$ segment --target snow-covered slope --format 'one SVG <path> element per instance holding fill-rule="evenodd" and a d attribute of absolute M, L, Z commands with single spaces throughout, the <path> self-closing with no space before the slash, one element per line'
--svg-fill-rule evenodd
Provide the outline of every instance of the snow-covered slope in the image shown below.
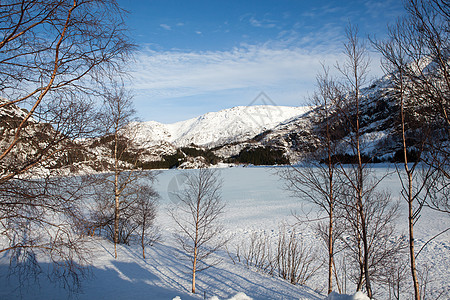
<path fill-rule="evenodd" d="M 261 105 L 259 106 L 245 106 L 235 107 L 217 112 L 210 112 L 196 118 L 171 124 L 164 124 L 153 121 L 133 124 L 139 127 L 137 141 L 143 144 L 154 144 L 162 141 L 166 141 L 172 143 L 178 147 L 190 145 L 191 143 L 202 146 L 212 147 L 228 143 L 241 141 L 252 138 L 256 135 L 264 131 L 275 127 L 282 122 L 305 113 L 311 109 L 308 107 L 292 107 Z"/>
<path fill-rule="evenodd" d="M 10 104 L 12 105 L 7 105 L 1 108 L 0 109 L 0 121 L 5 122 L 10 122 L 15 120 L 15 121 L 24 119 L 27 116 L 28 112 L 20 108 L 14 104 Z M 0 105 L 3 105 L 9 102 L 7 99 L 0 97 Z M 28 122 L 35 123 L 36 123 L 36 121 L 31 117 Z"/>

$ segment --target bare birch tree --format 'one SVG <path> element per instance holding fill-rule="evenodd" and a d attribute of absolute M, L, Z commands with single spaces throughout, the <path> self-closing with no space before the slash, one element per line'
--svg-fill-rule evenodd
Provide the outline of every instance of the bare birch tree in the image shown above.
<path fill-rule="evenodd" d="M 122 11 L 113 0 L 69 0 L 35 1 L 25 0 L 23 1 L 3 1 L 0 5 L 1 34 L 0 47 L 1 96 L 7 100 L 0 102 L 0 108 L 10 108 L 14 105 L 21 105 L 29 110 L 16 118 L 14 127 L 7 135 L 3 135 L 0 151 L 0 161 L 6 165 L 5 171 L 0 178 L 0 184 L 53 158 L 59 153 L 64 142 L 82 136 L 92 130 L 87 114 L 92 108 L 91 96 L 95 96 L 96 83 L 102 80 L 103 75 L 112 72 L 120 73 L 121 62 L 128 56 L 132 47 L 127 40 L 122 19 Z M 31 156 L 26 160 L 15 160 L 17 145 L 22 139 L 26 127 L 35 120 L 51 124 L 58 133 L 50 143 L 40 146 L 36 156 Z"/>
<path fill-rule="evenodd" d="M 119 183 L 129 180 L 125 187 L 121 191 L 119 199 L 119 220 L 116 227 L 116 210 L 114 180 L 115 176 L 114 173 L 101 174 L 90 174 L 83 177 L 84 185 L 84 191 L 85 211 L 79 227 L 84 234 L 97 235 L 107 238 L 114 242 L 116 237 L 117 244 L 123 244 L 130 245 L 130 243 L 137 241 L 142 248 L 143 254 L 143 258 L 145 258 L 145 247 L 152 244 L 160 239 L 159 231 L 155 223 L 159 194 L 153 189 L 152 184 L 156 178 L 155 172 L 151 172 L 138 170 L 123 170 L 119 176 Z"/>
<path fill-rule="evenodd" d="M 402 249 L 401 238 L 395 236 L 395 231 L 392 225 L 399 207 L 391 203 L 389 193 L 379 190 L 378 185 L 387 174 L 381 174 L 378 178 L 370 168 L 371 158 L 364 155 L 363 150 L 365 146 L 361 128 L 362 114 L 362 109 L 365 99 L 361 89 L 367 82 L 368 69 L 370 62 L 366 45 L 359 40 L 357 28 L 350 25 L 347 29 L 347 41 L 344 52 L 346 59 L 337 65 L 337 69 L 343 76 L 341 88 L 343 89 L 341 93 L 345 94 L 345 101 L 338 105 L 338 110 L 349 126 L 349 132 L 348 137 L 344 138 L 344 144 L 352 155 L 352 161 L 341 161 L 337 160 L 340 166 L 339 173 L 342 184 L 338 198 L 338 206 L 340 207 L 347 225 L 347 231 L 353 232 L 350 238 L 352 244 L 347 247 L 353 252 L 354 260 L 358 266 L 359 273 L 354 277 L 358 291 L 364 287 L 369 297 L 373 296 L 373 282 L 378 280 L 377 270 L 382 269 L 387 265 L 388 257 Z"/>
<path fill-rule="evenodd" d="M 137 199 L 134 201 L 131 218 L 134 223 L 138 226 L 140 243 L 142 250 L 142 254 L 144 259 L 146 258 L 145 253 L 145 249 L 147 245 L 151 245 L 155 242 L 160 238 L 158 230 L 154 225 L 157 212 L 157 200 L 159 196 L 152 188 L 148 186 L 138 186 L 136 195 Z"/>
<path fill-rule="evenodd" d="M 111 133 L 114 138 L 112 157 L 114 160 L 114 204 L 114 246 L 115 258 L 117 258 L 117 245 L 119 241 L 120 203 L 120 198 L 122 193 L 131 180 L 131 177 L 126 178 L 121 182 L 121 175 L 124 169 L 121 165 L 121 158 L 125 151 L 128 144 L 127 138 L 121 135 L 121 130 L 124 130 L 126 125 L 128 125 L 131 121 L 131 117 L 134 111 L 131 107 L 132 104 L 130 96 L 126 95 L 124 89 L 119 89 L 105 95 L 105 103 L 104 120 L 106 120 L 105 127 L 107 129 L 112 129 Z M 132 172 L 128 173 L 131 176 Z"/>
<path fill-rule="evenodd" d="M 200 169 L 192 172 L 184 174 L 185 178 L 182 190 L 175 194 L 179 201 L 179 203 L 169 211 L 172 218 L 178 226 L 179 232 L 176 237 L 179 242 L 181 247 L 189 258 L 192 265 L 192 293 L 195 293 L 197 273 L 210 267 L 220 261 L 211 258 L 211 255 L 224 245 L 226 241 L 220 237 L 221 227 L 218 222 L 221 214 L 223 213 L 224 207 L 220 192 L 222 184 L 216 170 L 208 169 Z"/>
<path fill-rule="evenodd" d="M 415 248 L 414 235 L 414 227 L 424 206 L 428 205 L 434 209 L 445 212 L 449 206 L 447 194 L 449 182 L 448 169 L 448 141 L 450 129 L 449 123 L 450 67 L 449 63 L 450 55 L 448 51 L 450 44 L 449 28 L 450 14 L 449 6 L 442 1 L 436 0 L 422 1 L 411 0 L 404 3 L 408 15 L 389 28 L 389 37 L 387 41 L 374 43 L 384 58 L 383 66 L 386 72 L 391 76 L 399 108 L 399 118 L 401 127 L 399 131 L 402 143 L 403 159 L 403 170 L 397 170 L 402 184 L 402 197 L 408 204 L 408 219 L 410 268 L 414 290 L 414 296 L 416 300 L 421 299 L 420 286 L 416 260 L 418 253 Z M 411 163 L 409 155 L 410 149 L 415 149 L 419 154 L 419 158 Z"/>
<path fill-rule="evenodd" d="M 317 106 L 314 112 L 316 116 L 315 123 L 319 124 L 319 131 L 314 133 L 318 140 L 318 149 L 306 158 L 302 164 L 298 166 L 292 166 L 287 169 L 282 169 L 278 174 L 286 181 L 286 188 L 299 198 L 304 199 L 318 206 L 327 216 L 328 221 L 325 242 L 328 255 L 328 295 L 333 291 L 333 271 L 334 247 L 336 234 L 335 227 L 336 222 L 335 211 L 337 191 L 339 187 L 336 178 L 336 171 L 337 165 L 334 158 L 337 152 L 338 143 L 340 131 L 339 126 L 339 115 L 336 109 L 339 105 L 343 97 L 337 84 L 334 80 L 330 78 L 328 70 L 324 67 L 324 73 L 317 76 L 317 87 L 318 91 L 313 95 L 312 100 L 313 104 Z"/>
<path fill-rule="evenodd" d="M 106 185 L 111 185 L 113 190 L 113 198 L 114 222 L 113 237 L 115 257 L 117 259 L 117 245 L 120 241 L 121 217 L 121 213 L 136 202 L 141 191 L 137 188 L 138 180 L 146 179 L 149 183 L 153 182 L 155 173 L 149 171 L 135 170 L 140 154 L 140 150 L 136 150 L 135 143 L 136 128 L 131 125 L 135 111 L 132 107 L 132 97 L 128 91 L 120 84 L 113 82 L 111 86 L 106 91 L 104 95 L 104 104 L 101 117 L 99 119 L 104 129 L 106 138 L 111 140 L 110 146 L 110 156 L 113 161 L 113 174 L 111 177 L 109 174 L 102 176 Z M 123 225 L 132 225 L 128 220 L 132 216 L 127 216 L 123 221 Z M 126 231 L 130 234 L 137 228 L 134 228 Z M 99 192 L 104 195 L 104 190 Z"/>
<path fill-rule="evenodd" d="M 361 243 L 361 255 L 362 269 L 367 295 L 372 298 L 372 293 L 371 280 L 369 270 L 369 246 L 365 208 L 365 197 L 366 187 L 364 186 L 367 176 L 367 162 L 363 162 L 363 157 L 361 149 L 361 132 L 360 128 L 361 116 L 361 109 L 360 107 L 362 100 L 361 88 L 366 82 L 370 60 L 369 60 L 366 45 L 359 40 L 357 28 L 349 25 L 347 29 L 347 43 L 343 45 L 345 46 L 344 54 L 346 58 L 344 62 L 336 66 L 344 78 L 344 84 L 347 95 L 347 103 L 338 109 L 345 115 L 351 131 L 348 144 L 355 158 L 355 163 L 347 167 L 341 167 L 340 171 L 347 180 L 348 188 L 353 191 L 354 202 L 353 206 L 357 212 L 354 216 L 360 229 L 360 235 L 356 237 Z M 358 285 L 358 291 L 362 286 Z"/>
<path fill-rule="evenodd" d="M 82 243 L 76 242 L 71 220 L 77 217 L 77 182 L 66 185 L 61 181 L 65 178 L 51 177 L 58 174 L 53 171 L 47 178 L 37 171 L 42 167 L 50 171 L 67 152 L 77 146 L 71 140 L 91 134 L 94 128 L 93 98 L 102 75 L 113 70 L 120 73 L 120 66 L 133 48 L 128 40 L 122 18 L 123 13 L 114 0 L 59 0 L 43 1 L 27 0 L 17 1 L 5 0 L 0 2 L 0 96 L 0 110 L 7 112 L 1 121 L 0 154 L 0 177 L 1 235 L 5 242 L 0 250 L 13 256 L 29 253 L 28 257 L 37 257 L 37 252 L 50 257 L 60 254 L 59 258 L 53 262 L 69 270 L 76 265 L 77 256 L 82 263 Z"/>
<path fill-rule="evenodd" d="M 399 203 L 392 200 L 389 194 L 383 191 L 379 192 L 374 189 L 366 192 L 364 206 L 364 211 L 366 218 L 366 228 L 369 247 L 368 248 L 368 259 L 367 266 L 372 282 L 373 294 L 375 291 L 375 283 L 381 284 L 385 284 L 384 280 L 387 276 L 391 276 L 393 271 L 391 267 L 396 261 L 399 255 L 404 254 L 404 250 L 406 245 L 404 236 L 396 235 L 395 222 L 399 215 Z M 358 218 L 358 212 L 354 206 L 354 195 L 352 190 L 348 189 L 346 194 L 340 195 L 340 201 L 339 209 L 345 211 L 339 213 L 347 219 L 342 225 L 345 232 L 340 238 L 341 242 L 347 246 L 344 255 L 349 254 L 353 259 L 357 272 L 354 272 L 351 279 L 360 287 L 364 285 L 365 276 L 364 269 L 364 257 L 362 254 L 363 249 L 361 240 L 362 232 L 361 225 Z"/>
<path fill-rule="evenodd" d="M 402 41 L 400 37 L 405 32 L 400 28 L 404 26 L 398 23 L 397 27 L 390 28 L 390 33 L 393 39 L 389 42 L 382 44 L 378 44 L 378 48 L 385 58 L 384 68 L 392 75 L 393 83 L 396 89 L 398 101 L 399 101 L 401 130 L 400 131 L 402 143 L 404 173 L 398 170 L 399 177 L 402 184 L 402 195 L 408 204 L 408 231 L 410 266 L 415 297 L 416 300 L 420 300 L 420 293 L 415 256 L 414 225 L 419 216 L 424 204 L 420 200 L 419 196 L 424 187 L 423 184 L 417 183 L 417 171 L 419 160 L 414 161 L 411 167 L 409 163 L 408 151 L 410 147 L 407 142 L 407 138 L 406 134 L 408 125 L 406 119 L 405 99 L 406 79 L 404 71 L 404 66 L 408 63 L 403 49 L 406 45 Z M 423 143 L 419 142 L 418 149 L 423 149 Z"/>

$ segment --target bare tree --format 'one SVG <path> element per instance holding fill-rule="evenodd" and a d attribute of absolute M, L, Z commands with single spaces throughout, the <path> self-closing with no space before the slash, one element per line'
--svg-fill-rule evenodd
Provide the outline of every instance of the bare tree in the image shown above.
<path fill-rule="evenodd" d="M 120 72 L 120 64 L 132 48 L 126 37 L 122 17 L 122 12 L 114 0 L 35 1 L 26 0 L 22 1 L 3 1 L 0 5 L 1 35 L 0 48 L 1 96 L 8 100 L 0 102 L 0 108 L 10 108 L 15 104 L 20 104 L 29 110 L 16 118 L 15 125 L 6 136 L 2 136 L 0 162 L 8 162 L 6 171 L 0 178 L 0 184 L 54 157 L 61 150 L 60 145 L 64 141 L 79 137 L 91 130 L 86 113 L 90 111 L 92 101 L 88 98 L 95 95 L 95 82 L 100 81 L 103 74 L 113 71 Z M 17 145 L 22 139 L 25 129 L 34 120 L 52 124 L 59 134 L 46 145 L 41 145 L 37 155 L 27 160 L 16 160 Z"/>
<path fill-rule="evenodd" d="M 286 226 L 281 226 L 278 236 L 278 240 L 274 254 L 275 256 L 273 260 L 280 277 L 288 281 L 292 284 L 296 284 L 305 285 L 307 281 L 313 277 L 321 266 L 322 265 L 317 263 L 317 258 L 311 246 L 305 246 L 303 242 L 296 232 L 294 227 L 290 229 L 290 233 L 286 230 Z"/>
<path fill-rule="evenodd" d="M 113 210 L 112 229 L 112 237 L 114 244 L 115 256 L 117 259 L 117 243 L 128 243 L 137 229 L 141 228 L 141 242 L 144 257 L 146 231 L 152 226 L 155 215 L 154 199 L 158 194 L 149 186 L 155 179 L 157 173 L 135 169 L 143 151 L 135 144 L 135 137 L 138 129 L 131 124 L 135 112 L 132 106 L 132 97 L 121 84 L 114 82 L 104 92 L 104 105 L 99 120 L 104 130 L 104 136 L 99 139 L 104 141 L 104 145 L 113 163 L 112 174 L 91 175 L 98 178 L 97 183 L 100 188 L 96 194 L 100 210 L 97 226 L 108 228 L 111 224 L 109 211 Z M 139 181 L 146 180 L 148 185 L 144 186 Z M 109 190 L 113 193 L 105 192 Z"/>
<path fill-rule="evenodd" d="M 373 297 L 373 281 L 378 280 L 379 275 L 374 271 L 383 269 L 390 254 L 396 253 L 402 249 L 401 239 L 394 235 L 395 231 L 392 225 L 398 210 L 397 206 L 390 204 L 390 196 L 385 192 L 376 191 L 379 184 L 383 179 L 385 174 L 377 178 L 369 166 L 371 159 L 366 157 L 363 153 L 364 145 L 361 128 L 362 112 L 362 106 L 364 99 L 361 89 L 366 82 L 370 60 L 369 61 L 366 45 L 358 39 L 358 29 L 350 25 L 347 29 L 347 41 L 344 53 L 347 58 L 336 66 L 343 76 L 340 93 L 346 95 L 340 103 L 334 103 L 339 113 L 344 119 L 349 128 L 348 136 L 343 139 L 344 150 L 352 153 L 352 161 L 343 161 L 337 156 L 336 160 L 339 165 L 339 178 L 341 186 L 336 199 L 340 211 L 345 221 L 347 232 L 352 232 L 351 236 L 340 240 L 346 244 L 353 254 L 354 261 L 358 267 L 358 274 L 354 275 L 358 291 L 364 286 L 369 297 Z M 391 237 L 388 242 L 386 237 Z"/>
<path fill-rule="evenodd" d="M 318 140 L 316 151 L 307 157 L 301 165 L 297 166 L 292 166 L 288 169 L 280 170 L 279 175 L 286 181 L 286 188 L 296 196 L 306 200 L 318 206 L 322 211 L 326 213 L 328 221 L 325 245 L 328 253 L 328 295 L 332 292 L 333 265 L 335 237 L 336 233 L 334 229 L 336 221 L 335 216 L 336 195 L 339 187 L 336 178 L 336 168 L 338 168 L 334 157 L 337 153 L 338 144 L 340 131 L 339 126 L 339 115 L 336 108 L 339 107 L 343 97 L 337 84 L 329 75 L 328 71 L 324 66 L 324 73 L 317 76 L 317 85 L 318 91 L 313 95 L 312 100 L 313 104 L 317 107 L 314 112 L 319 129 L 315 134 Z"/>
<path fill-rule="evenodd" d="M 407 142 L 407 127 L 405 95 L 406 83 L 405 79 L 404 66 L 407 62 L 403 49 L 405 46 L 401 40 L 399 35 L 403 34 L 402 29 L 403 25 L 399 24 L 396 28 L 391 28 L 390 32 L 393 39 L 385 44 L 378 44 L 378 47 L 386 60 L 384 64 L 385 69 L 392 74 L 393 82 L 396 89 L 399 103 L 400 113 L 400 120 L 401 128 L 400 132 L 402 141 L 404 173 L 397 169 L 402 185 L 402 195 L 408 204 L 408 220 L 409 242 L 410 266 L 415 294 L 415 300 L 420 299 L 419 285 L 416 266 L 415 255 L 414 232 L 414 225 L 419 216 L 423 206 L 423 202 L 419 197 L 424 187 L 424 180 L 420 184 L 416 179 L 419 160 L 414 161 L 411 167 L 409 163 L 409 158 L 408 151 L 410 146 Z M 419 142 L 417 149 L 423 150 L 424 141 L 422 138 L 422 143 Z"/>
<path fill-rule="evenodd" d="M 81 200 L 83 187 L 81 181 L 73 177 L 63 177 L 43 176 L 36 178 L 24 177 L 7 181 L 0 186 L 0 196 L 1 200 L 0 217 L 1 234 L 4 242 L 0 252 L 10 258 L 10 267 L 13 273 L 20 275 L 21 279 L 35 280 L 37 275 L 43 271 L 38 260 L 44 257 L 51 261 L 53 269 L 48 275 L 50 279 L 60 281 L 71 290 L 77 290 L 83 278 L 87 275 L 86 268 L 88 264 L 89 252 L 85 244 L 86 238 L 78 233 L 76 224 L 82 219 L 82 212 Z M 20 285 L 26 283 L 21 281 Z"/>
<path fill-rule="evenodd" d="M 368 175 L 367 170 L 367 162 L 363 162 L 363 157 L 361 149 L 361 132 L 360 128 L 361 116 L 361 104 L 363 97 L 361 93 L 361 87 L 366 83 L 366 79 L 370 62 L 365 44 L 359 40 L 357 28 L 349 25 L 347 29 L 347 41 L 344 52 L 346 59 L 342 64 L 338 64 L 337 68 L 344 77 L 344 86 L 347 96 L 346 103 L 339 107 L 340 112 L 344 115 L 347 120 L 351 130 L 348 145 L 352 152 L 355 158 L 355 163 L 347 167 L 341 167 L 340 171 L 347 180 L 348 188 L 353 191 L 351 194 L 354 200 L 353 205 L 357 213 L 354 216 L 360 230 L 356 239 L 361 242 L 360 259 L 362 266 L 361 272 L 364 277 L 366 291 L 369 297 L 372 297 L 372 290 L 369 269 L 369 246 L 365 208 L 365 195 L 367 188 L 364 184 Z M 360 284 L 357 288 L 360 289 Z"/>
<path fill-rule="evenodd" d="M 388 287 L 388 291 L 389 299 L 394 299 L 398 300 L 402 298 L 403 293 L 406 291 L 405 284 L 407 282 L 408 272 L 408 267 L 409 265 L 408 260 L 408 256 L 402 251 L 393 256 L 391 259 L 390 265 L 385 268 L 382 272 L 380 280 L 382 284 Z"/>
<path fill-rule="evenodd" d="M 196 279 L 196 274 L 219 262 L 219 261 L 211 259 L 211 255 L 224 245 L 226 240 L 220 238 L 221 228 L 218 222 L 220 216 L 223 212 L 224 208 L 220 192 L 222 183 L 216 171 L 211 169 L 201 169 L 188 173 L 184 173 L 185 178 L 183 188 L 176 196 L 179 200 L 178 205 L 169 210 L 171 216 L 179 228 L 179 232 L 176 236 L 183 250 L 189 258 L 192 264 L 192 293 L 195 293 Z"/>
<path fill-rule="evenodd" d="M 133 175 L 129 177 L 128 171 L 119 176 L 119 183 L 126 179 L 132 179 L 121 192 L 119 201 L 119 220 L 116 232 L 115 219 L 115 213 L 114 174 L 109 173 L 105 174 L 90 174 L 83 177 L 83 202 L 84 208 L 82 218 L 78 227 L 83 235 L 96 235 L 108 238 L 112 241 L 117 237 L 117 244 L 124 244 L 129 245 L 136 240 L 143 249 L 143 255 L 145 259 L 145 247 L 159 240 L 160 237 L 158 229 L 155 224 L 155 220 L 157 211 L 157 201 L 159 197 L 158 193 L 153 189 L 151 185 L 156 178 L 156 173 L 137 170 L 133 170 Z"/>
<path fill-rule="evenodd" d="M 128 124 L 132 121 L 132 117 L 135 112 L 132 106 L 132 96 L 121 86 L 113 83 L 112 87 L 105 92 L 104 103 L 101 120 L 106 135 L 112 136 L 111 158 L 113 159 L 114 163 L 113 169 L 114 173 L 113 179 L 109 180 L 113 184 L 114 196 L 114 246 L 115 258 L 117 258 L 117 245 L 119 242 L 119 229 L 121 206 L 121 196 L 127 186 L 132 182 L 136 180 L 136 173 L 129 171 L 130 166 L 124 164 L 123 157 L 126 155 L 132 140 L 125 132 Z"/>
<path fill-rule="evenodd" d="M 137 186 L 137 198 L 133 206 L 134 206 L 132 218 L 133 222 L 138 225 L 140 238 L 140 242 L 142 249 L 143 258 L 145 259 L 145 248 L 147 245 L 151 245 L 160 238 L 159 233 L 157 229 L 154 225 L 157 211 L 157 200 L 159 196 L 151 187 L 147 186 Z"/>
<path fill-rule="evenodd" d="M 444 212 L 448 212 L 449 203 L 447 195 L 449 182 L 448 169 L 448 140 L 450 129 L 448 116 L 450 87 L 449 62 L 450 54 L 448 50 L 450 46 L 449 25 L 450 9 L 443 1 L 436 0 L 422 1 L 411 0 L 404 3 L 408 15 L 389 28 L 389 39 L 383 42 L 375 42 L 376 47 L 384 57 L 383 66 L 386 72 L 391 77 L 399 108 L 399 118 L 401 127 L 399 133 L 401 137 L 403 154 L 403 170 L 397 170 L 402 184 L 402 196 L 408 204 L 408 219 L 410 267 L 414 291 L 415 299 L 421 299 L 419 278 L 416 263 L 417 252 L 415 248 L 414 237 L 414 226 L 420 215 L 421 211 L 425 205 Z M 415 149 L 419 158 L 411 162 L 409 155 L 410 149 Z"/>
<path fill-rule="evenodd" d="M 66 266 L 71 270 L 78 258 L 82 263 L 82 243 L 74 242 L 77 235 L 73 235 L 72 221 L 77 219 L 77 183 L 65 185 L 57 171 L 52 170 L 75 149 L 74 139 L 92 133 L 94 129 L 93 99 L 96 95 L 97 84 L 103 75 L 113 70 L 120 73 L 120 65 L 133 48 L 128 41 L 122 19 L 123 12 L 114 0 L 59 0 L 43 1 L 27 0 L 17 1 L 5 0 L 0 3 L 0 108 L 2 112 L 0 145 L 0 177 L 1 235 L 6 241 L 1 248 L 0 252 L 7 252 L 13 257 L 27 252 L 27 257 L 37 257 L 37 251 L 50 257 L 61 256 L 53 261 L 55 265 Z M 39 171 L 43 167 L 51 173 L 47 178 Z"/>
<path fill-rule="evenodd" d="M 389 257 L 401 250 L 403 246 L 401 238 L 395 236 L 393 222 L 399 207 L 390 203 L 390 197 L 386 192 L 377 192 L 377 187 L 385 175 L 377 178 L 370 168 L 370 160 L 363 154 L 364 142 L 360 125 L 364 96 L 360 90 L 366 82 L 369 63 L 366 45 L 358 39 L 357 28 L 349 26 L 347 30 L 347 41 L 344 52 L 346 59 L 338 64 L 337 68 L 343 78 L 339 83 L 329 78 L 326 69 L 324 75 L 318 77 L 319 92 L 313 96 L 319 106 L 316 110 L 322 131 L 316 132 L 319 142 L 319 149 L 308 163 L 301 168 L 294 168 L 281 175 L 287 180 L 288 188 L 300 196 L 316 204 L 327 214 L 328 224 L 325 229 L 323 225 L 319 223 L 319 235 L 325 238 L 328 250 L 328 262 L 329 292 L 331 292 L 334 263 L 334 243 L 341 233 L 347 233 L 338 239 L 346 248 L 345 253 L 351 253 L 358 270 L 353 276 L 358 291 L 364 287 L 369 296 L 373 296 L 373 281 L 380 282 L 380 272 L 388 266 Z M 345 160 L 346 155 L 341 155 L 342 151 L 352 153 L 350 161 Z M 336 228 L 338 222 L 342 228 Z M 334 269 L 336 280 L 338 276 Z M 342 222 L 337 221 L 342 217 Z"/>
<path fill-rule="evenodd" d="M 364 210 L 366 218 L 366 227 L 368 242 L 368 259 L 367 266 L 372 283 L 373 292 L 376 283 L 382 285 L 386 283 L 386 276 L 393 276 L 392 272 L 392 266 L 404 251 L 406 245 L 404 236 L 396 235 L 395 222 L 399 215 L 399 203 L 391 200 L 389 193 L 372 190 L 365 193 Z M 353 257 L 356 272 L 350 275 L 359 288 L 364 285 L 365 276 L 364 269 L 364 257 L 361 252 L 364 251 L 361 245 L 362 230 L 358 218 L 358 212 L 354 206 L 354 196 L 349 194 L 354 192 L 351 189 L 347 190 L 348 195 L 343 194 L 340 198 L 342 202 L 339 209 L 344 211 L 339 213 L 344 216 L 346 221 L 343 224 L 345 233 L 340 238 L 341 242 L 347 246 L 344 253 Z"/>
<path fill-rule="evenodd" d="M 259 233 L 257 232 L 252 232 L 249 240 L 242 240 L 240 244 L 237 244 L 235 251 L 237 260 L 240 261 L 242 256 L 242 260 L 248 267 L 252 266 L 267 273 L 273 275 L 275 267 L 272 246 L 272 242 L 269 236 L 264 232 Z"/>
<path fill-rule="evenodd" d="M 271 238 L 266 232 L 252 232 L 250 238 L 243 240 L 239 243 L 236 242 L 235 253 L 231 254 L 228 250 L 228 254 L 234 263 L 239 262 L 243 262 L 249 267 L 253 267 L 270 275 L 276 275 L 294 285 L 298 284 L 305 285 L 309 279 L 313 277 L 322 266 L 314 247 L 310 245 L 308 246 L 304 244 L 301 234 L 297 231 L 295 227 L 282 223 L 275 238 Z"/>

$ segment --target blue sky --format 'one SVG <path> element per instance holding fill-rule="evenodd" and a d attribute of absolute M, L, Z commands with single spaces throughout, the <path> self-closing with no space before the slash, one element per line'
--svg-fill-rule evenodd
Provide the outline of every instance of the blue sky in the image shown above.
<path fill-rule="evenodd" d="M 140 119 L 144 121 L 152 120 L 168 123 L 184 120 L 209 112 L 252 103 L 258 104 L 258 100 L 254 101 L 260 92 L 265 92 L 273 102 L 279 105 L 300 106 L 307 104 L 307 98 L 315 90 L 315 77 L 321 69 L 321 63 L 332 66 L 342 59 L 342 46 L 345 39 L 345 27 L 350 23 L 358 26 L 362 39 L 368 35 L 378 38 L 385 37 L 387 24 L 392 23 L 404 13 L 401 0 L 355 1 L 250 0 L 207 1 L 193 0 L 118 0 L 119 4 L 129 12 L 127 22 L 133 38 L 139 49 L 134 62 L 129 65 L 132 77 L 129 87 L 135 95 L 135 104 Z M 379 56 L 374 52 L 372 56 L 371 77 L 376 78 L 382 74 L 379 65 Z"/>

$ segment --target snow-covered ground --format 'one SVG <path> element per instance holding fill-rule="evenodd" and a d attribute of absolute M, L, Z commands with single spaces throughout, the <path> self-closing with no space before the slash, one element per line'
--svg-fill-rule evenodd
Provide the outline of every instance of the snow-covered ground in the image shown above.
<path fill-rule="evenodd" d="M 83 282 L 82 291 L 75 297 L 81 299 L 201 299 L 249 299 L 325 299 L 326 276 L 325 269 L 307 283 L 309 287 L 295 286 L 279 278 L 270 276 L 239 263 L 234 264 L 224 250 L 216 254 L 222 257 L 224 262 L 197 275 L 197 295 L 190 294 L 190 275 L 188 262 L 180 259 L 181 255 L 172 237 L 175 227 L 167 212 L 167 208 L 175 201 L 170 193 L 181 183 L 177 180 L 180 170 L 166 170 L 161 173 L 155 186 L 161 196 L 157 223 L 161 230 L 163 242 L 147 248 L 146 259 L 142 259 L 141 250 L 138 246 L 119 246 L 118 259 L 113 257 L 113 244 L 96 237 L 91 243 L 93 260 L 92 277 Z M 227 205 L 223 220 L 224 229 L 223 235 L 231 239 L 229 245 L 230 252 L 240 241 L 248 239 L 253 232 L 264 232 L 268 234 L 275 234 L 281 222 L 295 223 L 293 212 L 300 214 L 307 212 L 314 214 L 315 208 L 309 204 L 290 197 L 288 192 L 283 189 L 283 184 L 276 175 L 276 169 L 265 167 L 237 167 L 218 169 L 224 181 L 222 196 Z M 444 291 L 440 299 L 448 299 L 450 295 L 450 233 L 447 232 L 429 243 L 419 256 L 419 263 L 430 267 L 429 289 Z M 69 293 L 63 287 L 51 285 L 42 275 L 39 286 L 34 283 L 17 291 L 17 278 L 0 278 L 0 299 L 66 299 Z M 425 210 L 416 226 L 417 243 L 419 247 L 425 243 L 429 237 L 450 226 L 450 219 L 446 216 Z M 383 187 L 390 188 L 393 198 L 398 197 L 399 187 L 397 175 L 393 173 L 383 181 Z M 312 229 L 305 228 L 301 233 L 302 238 L 315 249 L 320 250 L 318 240 Z M 399 218 L 398 225 L 399 232 L 406 232 L 406 218 Z M 2 259 L 1 274 L 5 274 L 6 262 Z M 386 171 L 386 167 L 380 167 L 375 170 L 380 174 Z M 348 299 L 335 295 L 333 299 Z M 188 170 L 184 172 L 195 172 L 195 170 Z M 314 290 L 320 290 L 321 294 Z"/>

